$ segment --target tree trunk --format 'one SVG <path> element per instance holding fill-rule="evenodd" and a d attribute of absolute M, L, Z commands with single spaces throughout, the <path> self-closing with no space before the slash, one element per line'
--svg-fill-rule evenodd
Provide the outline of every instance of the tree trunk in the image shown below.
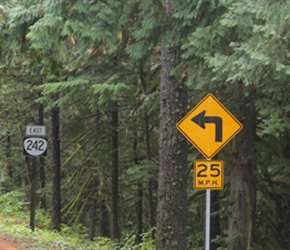
<path fill-rule="evenodd" d="M 11 160 L 11 136 L 9 130 L 6 135 L 6 166 L 8 175 L 10 178 L 11 183 L 13 180 L 13 174 Z"/>
<path fill-rule="evenodd" d="M 112 225 L 111 229 L 112 229 L 111 235 L 113 239 L 119 239 L 118 216 L 118 163 L 118 109 L 117 102 L 113 105 L 113 109 L 111 114 L 112 120 L 111 119 L 112 139 L 112 218 L 111 225 Z"/>
<path fill-rule="evenodd" d="M 137 202 L 136 206 L 137 220 L 137 230 L 136 234 L 135 241 L 137 244 L 141 243 L 142 239 L 143 225 L 143 189 L 142 181 L 139 181 L 137 185 Z"/>
<path fill-rule="evenodd" d="M 148 184 L 148 190 L 149 198 L 148 196 L 149 204 L 149 209 L 148 214 L 150 226 L 151 228 L 155 227 L 156 223 L 155 221 L 155 217 L 156 205 L 155 207 L 156 202 L 153 197 L 153 176 L 149 179 Z M 149 122 L 149 118 L 146 108 L 144 117 L 145 123 L 146 145 L 146 152 L 147 158 L 150 162 L 151 159 L 151 155 L 150 138 Z M 146 95 L 147 93 L 147 84 L 145 80 L 143 68 L 143 62 L 141 62 L 140 67 L 140 79 L 143 90 Z"/>
<path fill-rule="evenodd" d="M 89 236 L 91 241 L 93 241 L 96 234 L 96 229 L 98 220 L 97 215 L 98 206 L 100 202 L 97 201 L 101 199 L 100 198 L 98 194 L 99 184 L 99 180 L 98 173 L 95 169 L 94 171 L 95 171 L 93 183 L 94 183 L 94 188 L 93 201 L 91 209 L 92 209 L 91 213 L 90 228 L 90 234 Z M 96 127 L 95 136 L 94 134 L 95 139 L 93 141 L 93 145 L 97 145 L 98 141 L 97 143 L 98 133 L 100 128 L 100 124 L 101 118 L 100 113 L 97 109 L 94 119 L 93 117 L 95 124 L 96 122 Z M 97 148 L 95 148 L 96 152 L 98 152 Z M 94 166 L 93 164 L 92 168 Z"/>
<path fill-rule="evenodd" d="M 60 134 L 59 127 L 60 129 L 59 116 L 59 108 L 57 107 L 53 107 L 52 110 L 52 155 L 53 159 L 52 164 L 53 168 L 52 173 L 53 188 L 52 186 L 53 191 L 52 210 L 52 228 L 57 230 L 60 231 L 61 229 L 61 175 L 60 166 L 61 162 L 60 157 Z"/>
<path fill-rule="evenodd" d="M 99 204 L 100 202 L 99 210 L 100 208 L 100 232 L 101 236 L 105 237 L 109 237 L 110 236 L 109 227 L 109 212 L 104 200 L 100 199 Z"/>
<path fill-rule="evenodd" d="M 162 60 L 161 71 L 160 96 L 160 134 L 159 157 L 160 161 L 158 181 L 157 225 L 156 240 L 156 250 L 167 250 L 171 249 L 178 250 L 185 250 L 187 247 L 186 241 L 187 215 L 186 203 L 187 197 L 186 186 L 187 164 L 187 146 L 186 139 L 177 131 L 176 126 L 177 122 L 182 118 L 182 114 L 187 110 L 187 103 L 186 88 L 181 77 L 171 75 L 171 72 L 180 61 L 181 51 L 179 46 L 171 46 L 164 40 L 162 40 L 161 47 L 161 56 Z M 166 11 L 168 15 L 171 13 L 170 1 L 166 1 Z"/>
<path fill-rule="evenodd" d="M 37 180 L 37 158 L 35 157 L 31 157 L 31 160 L 29 161 L 30 165 L 30 174 L 29 172 L 30 180 L 30 227 L 32 231 L 33 232 L 34 232 L 35 226 L 35 220 L 36 202 L 36 198 Z"/>
<path fill-rule="evenodd" d="M 211 191 L 211 222 L 210 233 L 211 239 L 215 239 L 218 235 L 221 235 L 220 225 L 219 206 L 219 191 Z M 218 243 L 212 242 L 210 244 L 210 249 L 215 250 L 213 249 L 218 249 L 219 246 Z"/>
<path fill-rule="evenodd" d="M 148 192 L 149 198 L 148 196 L 149 202 L 149 214 L 148 214 L 150 226 L 151 228 L 155 227 L 156 223 L 155 214 L 156 206 L 156 202 L 153 197 L 153 176 L 149 179 L 148 184 Z M 145 121 L 146 139 L 146 149 L 147 159 L 150 160 L 151 160 L 151 154 L 150 139 L 149 122 L 149 118 L 146 112 L 145 117 Z"/>
<path fill-rule="evenodd" d="M 136 193 L 137 199 L 136 205 L 137 229 L 135 239 L 136 244 L 139 244 L 142 240 L 141 233 L 142 235 L 143 227 L 143 219 L 142 221 L 143 215 L 143 187 L 142 180 L 139 180 L 137 184 L 137 195 Z M 136 121 L 136 123 L 134 135 L 135 136 L 133 146 L 134 154 L 134 158 L 133 160 L 135 165 L 139 164 L 137 148 L 138 140 L 138 126 Z"/>
<path fill-rule="evenodd" d="M 256 118 L 256 114 L 253 102 L 251 99 L 252 94 L 246 98 L 244 93 L 243 84 L 238 82 L 235 87 L 234 99 L 236 103 L 240 103 L 238 117 L 243 124 L 244 128 L 234 141 L 235 146 L 234 151 L 235 155 L 233 159 L 233 163 L 231 167 L 231 173 L 230 177 L 231 183 L 230 204 L 229 227 L 229 232 L 234 235 L 228 235 L 234 239 L 229 243 L 228 248 L 229 250 L 246 249 L 252 248 L 254 225 L 255 227 L 255 215 L 256 193 L 256 188 L 255 171 L 256 167 L 255 158 L 255 132 L 256 128 L 255 124 Z"/>
<path fill-rule="evenodd" d="M 44 189 L 46 184 L 45 167 L 45 158 L 43 157 L 39 157 L 39 173 L 40 183 L 40 187 L 42 190 Z M 38 109 L 39 125 L 44 125 L 44 108 L 43 104 L 39 104 Z M 42 209 L 46 209 L 46 200 L 44 192 L 43 191 L 40 200 L 40 208 Z M 41 96 L 41 95 L 42 94 L 38 95 Z"/>
<path fill-rule="evenodd" d="M 90 224 L 90 232 L 89 237 L 91 241 L 93 241 L 96 233 L 96 229 L 97 213 L 97 197 L 98 199 L 97 191 L 99 183 L 97 176 L 94 176 L 94 187 L 95 193 L 93 195 L 93 201 L 91 209 Z"/>

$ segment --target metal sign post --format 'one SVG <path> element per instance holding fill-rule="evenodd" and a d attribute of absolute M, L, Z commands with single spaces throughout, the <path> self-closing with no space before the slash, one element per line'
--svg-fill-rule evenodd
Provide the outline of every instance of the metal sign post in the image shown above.
<path fill-rule="evenodd" d="M 211 191 L 210 189 L 206 189 L 206 207 L 205 226 L 205 250 L 210 250 L 210 216 L 211 208 Z"/>

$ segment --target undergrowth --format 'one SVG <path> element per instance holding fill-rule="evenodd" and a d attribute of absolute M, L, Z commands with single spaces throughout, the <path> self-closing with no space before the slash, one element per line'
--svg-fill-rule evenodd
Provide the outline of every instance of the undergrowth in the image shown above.
<path fill-rule="evenodd" d="M 29 226 L 29 203 L 24 201 L 24 193 L 17 191 L 13 191 L 5 194 L 0 194 L 0 230 L 1 236 L 7 236 L 12 238 L 22 247 L 31 250 L 82 250 L 151 250 L 155 249 L 154 240 L 151 238 L 152 232 L 148 232 L 143 235 L 143 242 L 138 245 L 135 244 L 134 240 L 134 236 L 128 237 L 118 242 L 112 240 L 108 238 L 96 237 L 94 241 L 90 241 L 86 235 L 86 231 L 82 226 L 70 227 L 66 225 L 62 225 L 62 231 L 60 232 L 54 230 L 50 230 L 50 218 L 49 214 L 41 210 L 37 210 L 35 219 L 36 225 L 34 232 L 32 232 Z"/>

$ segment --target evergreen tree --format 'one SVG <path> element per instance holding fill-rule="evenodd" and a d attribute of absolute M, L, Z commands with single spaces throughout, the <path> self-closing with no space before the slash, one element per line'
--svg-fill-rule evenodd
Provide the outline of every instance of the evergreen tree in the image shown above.
<path fill-rule="evenodd" d="M 172 44 L 165 35 L 172 30 L 172 26 L 168 25 L 165 30 L 165 33 L 161 43 L 161 71 L 160 94 L 160 141 L 159 150 L 160 162 L 158 184 L 157 228 L 156 241 L 156 249 L 186 249 L 187 245 L 186 240 L 187 235 L 185 229 L 187 224 L 186 217 L 186 184 L 187 162 L 187 154 L 186 141 L 181 136 L 176 129 L 176 125 L 179 119 L 180 110 L 185 110 L 187 106 L 186 87 L 181 75 L 173 75 L 172 72 L 181 60 L 181 50 L 179 44 Z M 174 11 L 171 1 L 166 1 L 164 8 L 167 23 L 171 23 L 171 17 Z"/>
<path fill-rule="evenodd" d="M 231 190 L 228 239 L 230 238 L 229 249 L 244 248 L 257 245 L 267 248 L 285 247 L 283 239 L 274 247 L 273 242 L 266 246 L 259 241 L 261 236 L 259 228 L 260 220 L 259 215 L 261 210 L 260 201 L 261 183 L 260 172 L 261 166 L 265 166 L 265 162 L 257 156 L 261 153 L 260 142 L 267 137 L 265 127 L 272 115 L 265 117 L 264 111 L 274 108 L 265 104 L 270 102 L 274 105 L 276 97 L 267 95 L 274 89 L 280 91 L 273 84 L 273 79 L 279 80 L 279 85 L 287 88 L 283 78 L 287 73 L 283 70 L 287 54 L 283 43 L 272 43 L 278 41 L 286 35 L 284 27 L 288 21 L 285 15 L 285 9 L 287 9 L 287 3 L 276 3 L 269 1 L 241 1 L 237 2 L 225 1 L 220 3 L 220 7 L 225 10 L 214 22 L 202 29 L 197 29 L 184 49 L 194 48 L 195 59 L 199 58 L 200 68 L 199 87 L 206 87 L 210 90 L 220 93 L 221 98 L 229 101 L 227 106 L 232 106 L 233 111 L 244 124 L 244 131 L 233 142 L 231 152 L 231 158 L 228 162 L 234 162 L 231 168 Z M 273 101 L 263 101 L 265 95 Z M 270 236 L 276 229 L 272 228 L 269 232 Z M 224 85 L 224 91 L 219 89 Z M 257 159 L 260 159 L 257 166 Z"/>

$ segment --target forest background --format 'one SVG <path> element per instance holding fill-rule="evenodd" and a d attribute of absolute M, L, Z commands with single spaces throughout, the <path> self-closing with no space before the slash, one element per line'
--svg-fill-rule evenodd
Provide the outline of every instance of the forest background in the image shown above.
<path fill-rule="evenodd" d="M 41 0 L 2 0 L 0 7 L 0 85 L 1 184 L 1 195 L 17 190 L 23 191 L 32 211 L 40 209 L 51 213 L 51 228 L 61 231 L 62 225 L 84 225 L 92 241 L 100 236 L 122 241 L 132 236 L 137 244 L 141 242 L 143 233 L 151 231 L 157 249 L 197 249 L 203 247 L 204 231 L 205 192 L 192 189 L 192 161 L 202 157 L 176 129 L 176 123 L 200 100 L 208 93 L 213 93 L 243 124 L 244 130 L 216 156 L 225 162 L 225 189 L 212 193 L 212 206 L 211 249 L 290 249 L 289 187 L 290 107 L 288 99 L 290 91 L 289 79 L 290 71 L 289 60 L 290 0 L 190 1 L 162 0 Z M 48 156 L 34 159 L 23 156 L 22 142 L 26 125 L 46 125 L 49 144 Z M 36 191 L 37 199 L 31 199 Z M 35 227 L 33 219 L 29 225 Z"/>

